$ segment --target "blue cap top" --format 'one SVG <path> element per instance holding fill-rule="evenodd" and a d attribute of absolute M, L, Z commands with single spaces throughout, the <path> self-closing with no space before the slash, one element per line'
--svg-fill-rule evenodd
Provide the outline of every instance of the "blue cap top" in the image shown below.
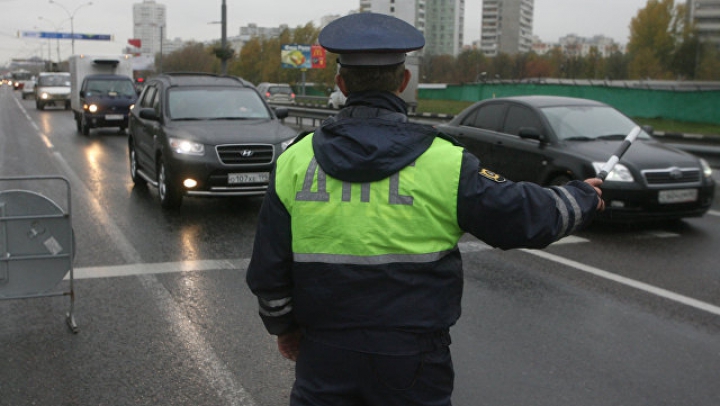
<path fill-rule="evenodd" d="M 421 32 L 408 23 L 395 17 L 376 13 L 366 12 L 348 15 L 335 20 L 322 29 L 318 38 L 319 43 L 327 50 L 339 55 L 339 64 L 347 66 L 382 66 L 399 64 L 404 62 L 406 53 L 423 48 L 425 44 L 425 40 Z"/>

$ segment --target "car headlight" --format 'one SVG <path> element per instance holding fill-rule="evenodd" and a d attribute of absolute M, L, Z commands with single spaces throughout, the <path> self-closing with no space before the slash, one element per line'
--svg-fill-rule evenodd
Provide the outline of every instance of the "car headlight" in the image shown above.
<path fill-rule="evenodd" d="M 204 155 L 204 145 L 200 143 L 195 142 L 178 138 L 170 137 L 169 140 L 169 144 L 173 151 L 179 154 L 196 155 Z"/>
<path fill-rule="evenodd" d="M 631 173 L 627 167 L 623 165 L 618 163 L 614 167 L 609 173 L 605 179 L 606 181 L 625 182 L 633 182 L 634 179 Z M 603 162 L 593 162 L 593 166 L 596 172 L 599 173 L 605 163 Z"/>
<path fill-rule="evenodd" d="M 89 112 L 93 113 L 97 112 L 98 108 L 97 105 L 93 104 L 89 104 L 91 105 L 84 105 L 84 109 L 89 111 Z"/>
<path fill-rule="evenodd" d="M 704 176 L 707 178 L 710 178 L 712 174 L 712 170 L 710 166 L 706 160 L 702 158 L 700 158 L 700 161 Z"/>
<path fill-rule="evenodd" d="M 44 99 L 48 99 L 49 96 L 48 95 L 46 92 L 44 92 L 41 94 L 41 98 Z"/>

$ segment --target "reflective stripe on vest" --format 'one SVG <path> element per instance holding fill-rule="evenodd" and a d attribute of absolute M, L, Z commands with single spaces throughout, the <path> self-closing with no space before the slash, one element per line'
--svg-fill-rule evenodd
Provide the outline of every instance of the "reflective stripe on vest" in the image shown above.
<path fill-rule="evenodd" d="M 326 174 L 314 159 L 311 134 L 279 156 L 275 177 L 275 191 L 291 216 L 292 247 L 295 261 L 374 265 L 398 262 L 430 262 L 441 258 L 453 249 L 463 233 L 457 223 L 457 194 L 463 150 L 442 139 L 436 138 L 431 147 L 412 164 L 386 179 L 369 183 L 355 183 L 343 182 Z"/>

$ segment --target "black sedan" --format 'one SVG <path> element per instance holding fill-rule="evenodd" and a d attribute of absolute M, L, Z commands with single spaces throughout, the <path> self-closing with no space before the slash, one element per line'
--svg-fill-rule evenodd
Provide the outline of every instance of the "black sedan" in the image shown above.
<path fill-rule="evenodd" d="M 529 181 L 544 185 L 560 185 L 574 179 L 580 180 L 596 176 L 603 164 L 611 157 L 625 137 L 637 124 L 614 108 L 606 104 L 592 100 L 551 96 L 519 96 L 480 101 L 467 108 L 448 123 L 437 127 L 444 133 L 454 137 L 479 158 L 483 166 L 514 181 Z M 600 219 L 610 221 L 663 220 L 702 216 L 711 206 L 715 187 L 710 167 L 703 159 L 656 141 L 651 135 L 653 129 L 646 127 L 605 180 L 602 189 L 607 208 Z"/>

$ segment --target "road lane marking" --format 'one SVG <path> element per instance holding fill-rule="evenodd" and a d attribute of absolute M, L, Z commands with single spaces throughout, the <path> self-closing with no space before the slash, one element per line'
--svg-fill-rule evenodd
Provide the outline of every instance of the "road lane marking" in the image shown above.
<path fill-rule="evenodd" d="M 520 249 L 524 252 L 588 273 L 627 286 L 644 291 L 663 298 L 689 306 L 720 316 L 720 307 L 704 302 L 667 290 L 660 288 L 612 273 L 575 261 L 543 251 L 527 249 Z"/>
<path fill-rule="evenodd" d="M 197 365 L 208 383 L 216 392 L 219 398 L 224 400 L 224 404 L 231 406 L 257 406 L 249 392 L 236 380 L 234 375 L 212 349 L 212 347 L 198 330 L 185 311 L 177 304 L 168 290 L 157 278 L 154 274 L 137 274 L 137 278 L 155 301 L 157 309 L 174 328 L 169 329 L 175 333 L 178 341 L 184 344 L 186 351 Z M 129 263 L 143 263 L 142 258 L 101 204 L 93 195 L 59 152 L 53 151 L 54 157 L 75 190 L 74 195 L 79 196 L 84 201 L 88 202 L 93 217 L 102 225 L 101 229 L 107 233 L 116 249 L 119 250 L 124 260 Z M 75 268 L 72 275 L 75 277 Z M 80 270 L 80 275 L 85 271 Z"/>
<path fill-rule="evenodd" d="M 137 264 L 110 266 L 88 267 L 74 268 L 74 279 L 88 279 L 160 274 L 179 272 L 190 272 L 212 270 L 228 270 L 247 269 L 249 263 L 249 259 L 228 259 L 224 260 L 205 260 L 174 262 Z M 69 275 L 65 277 L 69 280 Z"/>
<path fill-rule="evenodd" d="M 720 211 L 712 210 L 710 210 L 706 213 L 713 216 L 720 216 Z"/>

